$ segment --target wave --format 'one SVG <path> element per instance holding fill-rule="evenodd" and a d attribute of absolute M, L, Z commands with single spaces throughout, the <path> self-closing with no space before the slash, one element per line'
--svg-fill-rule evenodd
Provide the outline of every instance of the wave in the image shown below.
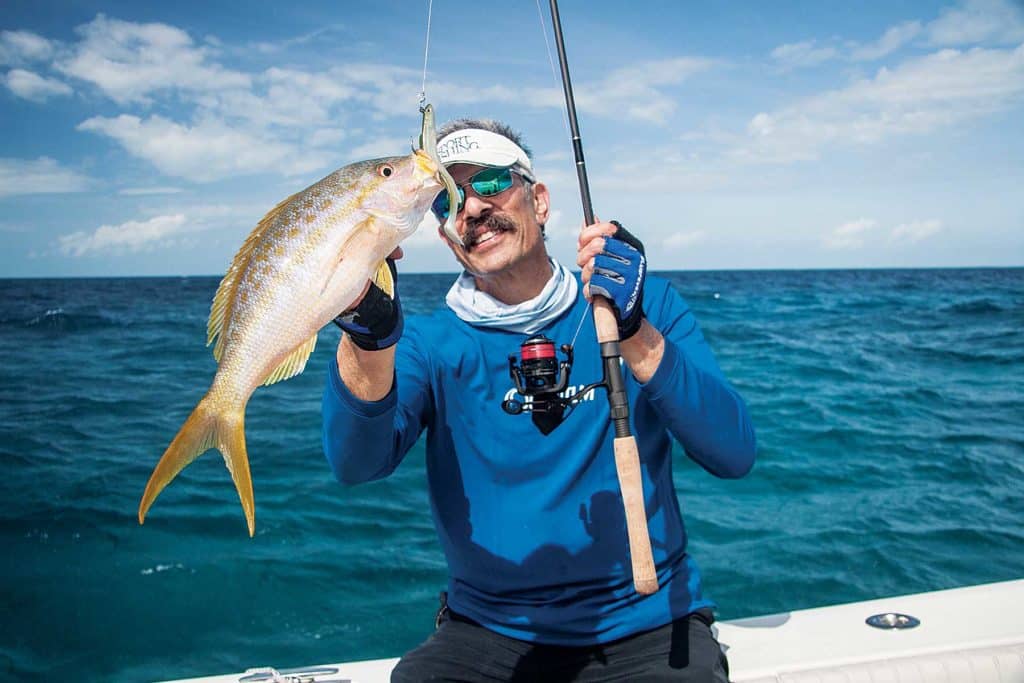
<path fill-rule="evenodd" d="M 152 567 L 147 567 L 140 570 L 140 575 L 147 576 L 157 573 L 174 570 L 185 570 L 186 568 L 182 563 L 173 563 L 171 564 L 157 564 Z M 195 573 L 194 569 L 189 572 Z"/>
<path fill-rule="evenodd" d="M 59 334 L 108 328 L 120 326 L 120 322 L 113 317 L 99 313 L 75 312 L 67 312 L 63 307 L 47 308 L 44 312 L 29 315 L 10 318 L 0 319 L 0 326 L 7 326 L 37 331 L 47 333 L 55 333 Z"/>
<path fill-rule="evenodd" d="M 941 309 L 941 312 L 968 315 L 994 314 L 1006 312 L 1008 310 L 991 299 L 986 297 L 953 303 L 948 305 Z"/>
<path fill-rule="evenodd" d="M 996 348 L 963 350 L 955 348 L 931 346 L 916 344 L 908 344 L 903 351 L 911 358 L 917 358 L 932 361 L 954 362 L 963 364 L 988 363 L 996 365 L 1015 365 L 1024 359 L 1024 354 L 1019 350 L 1012 348 Z"/>

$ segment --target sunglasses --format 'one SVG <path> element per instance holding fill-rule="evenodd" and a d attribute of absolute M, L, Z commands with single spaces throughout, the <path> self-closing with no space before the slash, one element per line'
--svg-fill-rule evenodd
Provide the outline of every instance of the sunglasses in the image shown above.
<path fill-rule="evenodd" d="M 513 170 L 508 167 L 504 168 L 487 168 L 472 176 L 468 181 L 457 186 L 459 197 L 456 213 L 462 210 L 465 203 L 465 192 L 463 188 L 467 185 L 471 187 L 476 194 L 482 197 L 493 197 L 506 191 L 513 186 Z M 450 211 L 450 198 L 447 190 L 442 190 L 433 201 L 431 208 L 436 217 L 443 222 L 448 218 Z"/>

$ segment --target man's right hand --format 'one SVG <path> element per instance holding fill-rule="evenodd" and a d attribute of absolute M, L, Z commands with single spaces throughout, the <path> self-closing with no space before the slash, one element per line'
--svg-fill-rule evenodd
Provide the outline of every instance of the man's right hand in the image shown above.
<path fill-rule="evenodd" d="M 365 293 L 354 307 L 337 316 L 334 321 L 350 338 L 353 344 L 361 349 L 369 351 L 380 351 L 396 344 L 404 329 L 404 320 L 397 285 L 397 270 L 394 258 L 401 258 L 401 252 L 398 248 L 386 261 L 395 285 L 393 298 L 371 280 Z"/>
<path fill-rule="evenodd" d="M 579 237 L 577 263 L 582 268 L 581 279 L 584 284 L 584 295 L 589 299 L 595 294 L 605 298 L 614 309 L 620 340 L 625 341 L 637 333 L 643 320 L 643 288 L 646 272 L 646 260 L 643 244 L 616 221 L 608 223 L 599 222 L 583 228 Z"/>

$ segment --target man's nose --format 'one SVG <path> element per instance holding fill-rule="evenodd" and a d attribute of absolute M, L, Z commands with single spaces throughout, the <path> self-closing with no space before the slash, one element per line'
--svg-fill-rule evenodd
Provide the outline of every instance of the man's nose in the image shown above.
<path fill-rule="evenodd" d="M 468 218 L 477 218 L 483 215 L 493 207 L 486 199 L 480 197 L 474 193 L 467 193 L 464 205 L 463 214 Z"/>

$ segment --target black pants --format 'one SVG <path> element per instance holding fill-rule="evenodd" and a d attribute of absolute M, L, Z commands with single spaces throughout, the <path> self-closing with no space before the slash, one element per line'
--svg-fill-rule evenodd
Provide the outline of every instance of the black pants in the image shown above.
<path fill-rule="evenodd" d="M 680 681 L 696 683 L 728 683 L 728 663 L 709 627 L 714 618 L 709 610 L 702 610 L 663 627 L 599 646 L 575 647 L 534 644 L 500 635 L 449 611 L 426 642 L 403 656 L 391 675 L 392 683 L 418 683 L 426 681 L 448 681 L 472 683 L 489 681 L 543 683 L 615 681 L 643 682 Z"/>

